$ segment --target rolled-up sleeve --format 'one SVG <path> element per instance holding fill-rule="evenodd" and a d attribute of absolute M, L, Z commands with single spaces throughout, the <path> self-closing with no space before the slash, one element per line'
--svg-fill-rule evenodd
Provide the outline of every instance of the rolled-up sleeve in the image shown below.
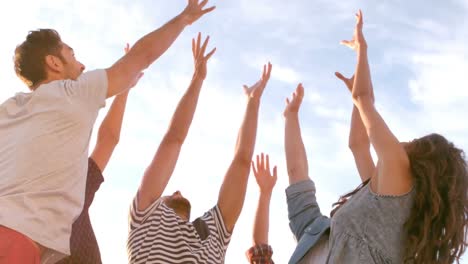
<path fill-rule="evenodd" d="M 322 216 L 319 206 L 316 200 L 316 190 L 314 182 L 310 180 L 306 180 L 291 185 L 286 189 L 286 193 L 287 199 L 289 224 L 292 231 L 297 241 L 299 240 L 304 233 L 306 227 L 316 219 Z"/>

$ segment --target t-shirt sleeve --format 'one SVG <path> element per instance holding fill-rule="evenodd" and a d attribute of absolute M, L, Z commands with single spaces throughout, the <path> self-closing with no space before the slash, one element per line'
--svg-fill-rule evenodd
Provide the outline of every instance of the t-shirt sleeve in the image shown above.
<path fill-rule="evenodd" d="M 207 212 L 207 214 L 211 214 L 214 220 L 214 222 L 216 226 L 217 231 L 220 242 L 224 249 L 225 250 L 227 250 L 231 237 L 232 233 L 230 233 L 226 227 L 220 210 L 218 206 L 216 204 L 216 206 L 211 209 L 211 210 Z"/>
<path fill-rule="evenodd" d="M 64 85 L 65 91 L 69 98 L 75 102 L 82 104 L 84 108 L 93 111 L 91 112 L 97 111 L 101 108 L 105 106 L 105 101 L 107 93 L 108 87 L 108 83 L 106 70 L 102 69 L 90 71 L 82 74 L 77 80 L 64 80 Z"/>
<path fill-rule="evenodd" d="M 129 217 L 129 225 L 130 231 L 136 228 L 140 225 L 144 223 L 152 213 L 160 207 L 162 203 L 162 199 L 161 197 L 152 203 L 149 207 L 144 210 L 138 210 L 138 193 L 134 198 L 132 204 L 130 208 Z"/>

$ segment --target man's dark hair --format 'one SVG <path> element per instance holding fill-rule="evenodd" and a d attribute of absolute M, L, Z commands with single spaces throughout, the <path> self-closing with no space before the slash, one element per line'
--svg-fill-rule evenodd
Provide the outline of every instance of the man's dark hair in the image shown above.
<path fill-rule="evenodd" d="M 45 59 L 47 55 L 53 55 L 59 57 L 63 62 L 64 60 L 60 53 L 62 45 L 61 38 L 57 31 L 50 29 L 40 29 L 29 32 L 24 42 L 16 47 L 14 59 L 14 66 L 17 76 L 33 91 L 39 83 L 47 78 L 45 64 Z"/>

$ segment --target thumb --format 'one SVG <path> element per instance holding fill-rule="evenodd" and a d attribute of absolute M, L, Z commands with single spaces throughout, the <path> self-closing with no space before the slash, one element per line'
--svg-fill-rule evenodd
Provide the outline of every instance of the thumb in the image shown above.
<path fill-rule="evenodd" d="M 344 82 L 348 81 L 347 80 L 347 78 L 346 78 L 339 72 L 335 72 L 335 76 Z"/>

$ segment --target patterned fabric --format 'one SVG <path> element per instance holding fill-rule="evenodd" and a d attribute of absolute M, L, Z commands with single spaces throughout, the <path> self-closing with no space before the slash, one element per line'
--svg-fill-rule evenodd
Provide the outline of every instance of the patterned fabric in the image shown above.
<path fill-rule="evenodd" d="M 220 264 L 224 263 L 225 253 L 229 244 L 231 235 L 226 228 L 218 206 L 214 207 L 192 223 L 183 220 L 170 208 L 165 205 L 161 198 L 157 200 L 144 211 L 138 211 L 138 202 L 136 197 L 130 209 L 129 230 L 129 234 L 127 245 L 129 263 L 139 264 L 143 263 L 148 264 L 153 263 L 176 264 L 201 263 Z"/>
<path fill-rule="evenodd" d="M 264 244 L 260 244 L 262 245 L 256 245 L 252 247 L 246 252 L 246 256 L 250 264 L 274 264 L 274 262 L 272 258 L 273 251 L 270 245 Z"/>
<path fill-rule="evenodd" d="M 330 251 L 327 263 L 371 263 L 380 264 L 403 263 L 406 235 L 404 228 L 404 224 L 408 218 L 413 204 L 415 192 L 414 189 L 405 195 L 399 196 L 386 196 L 373 193 L 370 188 L 370 183 L 358 192 L 338 210 L 332 219 L 329 247 Z"/>
<path fill-rule="evenodd" d="M 95 194 L 104 180 L 103 176 L 99 168 L 91 158 L 88 161 L 88 171 L 86 185 L 85 204 L 82 212 L 72 226 L 72 232 L 70 240 L 70 244 L 71 256 L 68 257 L 59 262 L 59 264 L 79 264 L 83 263 L 90 264 L 100 264 L 102 263 L 98 244 L 91 224 L 88 210 L 89 210 Z"/>

